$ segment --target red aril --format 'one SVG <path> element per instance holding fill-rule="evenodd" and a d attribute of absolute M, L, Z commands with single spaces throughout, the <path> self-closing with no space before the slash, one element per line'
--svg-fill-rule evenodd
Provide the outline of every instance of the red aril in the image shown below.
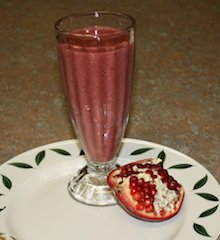
<path fill-rule="evenodd" d="M 130 163 L 120 167 L 110 172 L 107 178 L 107 181 L 115 196 L 120 204 L 127 212 L 136 217 L 144 220 L 153 221 L 162 221 L 170 218 L 176 215 L 181 208 L 184 197 L 184 190 L 181 184 L 176 181 L 172 176 L 170 176 L 167 170 L 163 168 L 162 160 L 158 158 L 150 158 Z"/>

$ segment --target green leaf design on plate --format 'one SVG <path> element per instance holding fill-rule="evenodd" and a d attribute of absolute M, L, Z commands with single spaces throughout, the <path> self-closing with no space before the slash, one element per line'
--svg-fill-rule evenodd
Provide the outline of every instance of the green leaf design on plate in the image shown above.
<path fill-rule="evenodd" d="M 201 225 L 194 223 L 193 227 L 196 232 L 204 236 L 210 237 L 210 236 L 204 227 Z"/>
<path fill-rule="evenodd" d="M 4 175 L 0 175 L 2 176 L 2 179 L 4 186 L 10 190 L 12 186 L 12 183 L 10 179 Z"/>
<path fill-rule="evenodd" d="M 129 154 L 132 155 L 136 155 L 144 153 L 153 149 L 154 148 L 142 148 L 138 149 L 134 151 L 131 153 Z"/>
<path fill-rule="evenodd" d="M 211 194 L 207 193 L 195 193 L 198 195 L 207 200 L 212 201 L 219 201 L 217 197 Z"/>
<path fill-rule="evenodd" d="M 194 185 L 193 190 L 200 188 L 203 186 L 204 186 L 208 179 L 208 176 L 207 175 L 201 179 Z"/>
<path fill-rule="evenodd" d="M 0 208 L 0 212 L 4 210 L 6 207 L 5 205 L 3 208 Z"/>
<path fill-rule="evenodd" d="M 161 159 L 162 161 L 163 164 L 166 158 L 166 155 L 164 151 L 161 151 L 158 155 L 157 157 Z"/>
<path fill-rule="evenodd" d="M 21 168 L 27 169 L 34 168 L 30 165 L 25 163 L 19 162 L 13 162 L 15 163 L 10 163 L 8 164 L 19 168 Z"/>
<path fill-rule="evenodd" d="M 82 149 L 79 154 L 81 157 L 81 155 L 85 155 L 85 152 L 82 150 L 84 149 Z"/>
<path fill-rule="evenodd" d="M 65 150 L 56 148 L 57 149 L 51 149 L 51 150 L 56 152 L 56 153 L 67 156 L 70 156 L 71 154 Z"/>
<path fill-rule="evenodd" d="M 188 164 L 176 164 L 178 165 L 174 165 L 170 167 L 168 168 L 170 169 L 186 169 L 191 167 L 194 165 Z"/>
<path fill-rule="evenodd" d="M 38 166 L 42 161 L 45 157 L 46 153 L 44 149 L 43 151 L 41 151 L 36 155 L 35 160 L 35 161 L 37 165 Z"/>
<path fill-rule="evenodd" d="M 212 208 L 207 210 L 200 214 L 199 218 L 204 217 L 205 217 L 209 216 L 215 212 L 216 212 L 217 208 L 218 210 L 218 205 L 216 205 L 216 206 Z"/>

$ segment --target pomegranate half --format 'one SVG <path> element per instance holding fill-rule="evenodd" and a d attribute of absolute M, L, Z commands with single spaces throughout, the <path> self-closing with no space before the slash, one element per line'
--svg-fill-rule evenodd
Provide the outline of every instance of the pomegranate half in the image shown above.
<path fill-rule="evenodd" d="M 174 179 L 163 166 L 161 158 L 150 158 L 130 163 L 120 167 L 110 172 L 107 178 L 108 184 L 114 193 L 120 205 L 129 213 L 135 217 L 143 220 L 154 221 L 162 221 L 170 218 L 176 215 L 181 208 L 184 197 L 184 191 L 183 186 Z"/>

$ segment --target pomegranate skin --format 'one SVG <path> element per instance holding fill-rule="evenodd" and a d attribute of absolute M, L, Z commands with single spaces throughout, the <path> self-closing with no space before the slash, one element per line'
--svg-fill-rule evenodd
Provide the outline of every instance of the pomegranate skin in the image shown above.
<path fill-rule="evenodd" d="M 171 176 L 169 175 L 168 171 L 164 169 L 161 159 L 155 158 L 149 158 L 130 163 L 120 167 L 110 172 L 107 178 L 107 181 L 109 186 L 113 192 L 118 202 L 126 212 L 135 217 L 142 220 L 154 222 L 167 220 L 175 216 L 180 210 L 184 199 L 185 193 L 183 186 L 179 183 Z"/>

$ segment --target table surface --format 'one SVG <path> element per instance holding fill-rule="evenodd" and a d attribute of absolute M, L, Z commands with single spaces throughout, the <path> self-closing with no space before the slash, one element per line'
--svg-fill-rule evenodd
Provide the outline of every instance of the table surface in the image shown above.
<path fill-rule="evenodd" d="M 167 0 L 141 0 L 113 1 L 91 0 L 87 1 L 67 0 L 47 0 L 41 1 L 9 0 L 0 2 L 0 63 L 0 154 L 0 164 L 25 151 L 41 145 L 67 139 L 76 138 L 70 122 L 62 86 L 59 75 L 54 34 L 54 22 L 61 17 L 76 12 L 95 10 L 108 10 L 125 12 L 135 17 L 137 23 L 136 38 L 136 66 L 131 114 L 125 137 L 141 139 L 166 145 L 190 156 L 199 162 L 211 172 L 220 183 L 220 30 L 220 0 L 200 0 L 196 1 L 184 0 L 171 1 Z"/>

